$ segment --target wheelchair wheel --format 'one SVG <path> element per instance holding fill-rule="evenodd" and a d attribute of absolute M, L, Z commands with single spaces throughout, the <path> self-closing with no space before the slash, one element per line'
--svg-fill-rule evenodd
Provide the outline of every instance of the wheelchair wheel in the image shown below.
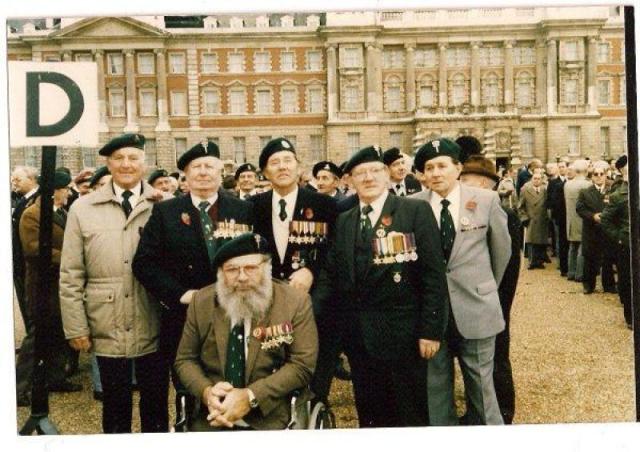
<path fill-rule="evenodd" d="M 309 417 L 308 429 L 312 430 L 331 429 L 335 428 L 335 416 L 327 406 L 323 402 L 319 402 L 315 404 L 315 405 Z"/>

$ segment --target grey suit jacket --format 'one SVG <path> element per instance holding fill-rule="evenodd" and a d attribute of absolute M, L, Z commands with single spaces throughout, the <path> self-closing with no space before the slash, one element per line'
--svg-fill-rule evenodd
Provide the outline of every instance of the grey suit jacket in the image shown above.
<path fill-rule="evenodd" d="M 498 194 L 494 191 L 461 185 L 460 219 L 452 251 L 447 267 L 447 278 L 452 311 L 458 330 L 465 339 L 481 339 L 493 336 L 503 330 L 505 325 L 498 297 L 498 289 L 511 255 L 511 241 L 508 230 L 507 215 L 501 207 Z M 430 189 L 411 196 L 429 203 L 432 193 Z"/>
<path fill-rule="evenodd" d="M 581 190 L 588 188 L 593 184 L 582 176 L 576 176 L 575 178 L 566 182 L 564 188 L 564 193 L 566 205 L 566 210 L 567 220 L 566 224 L 567 232 L 567 238 L 569 241 L 578 242 L 582 241 L 582 219 L 577 213 L 576 208 L 578 197 Z"/>

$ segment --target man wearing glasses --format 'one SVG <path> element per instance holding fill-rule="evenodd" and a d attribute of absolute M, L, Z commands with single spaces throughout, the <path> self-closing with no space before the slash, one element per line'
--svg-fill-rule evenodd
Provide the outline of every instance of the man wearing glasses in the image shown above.
<path fill-rule="evenodd" d="M 200 402 L 199 410 L 190 427 L 191 431 L 201 431 L 227 429 L 285 429 L 290 417 L 289 396 L 294 390 L 306 388 L 311 379 L 317 357 L 318 341 L 309 295 L 271 277 L 271 261 L 268 244 L 261 236 L 248 232 L 228 242 L 217 251 L 212 266 L 216 274 L 216 282 L 197 291 L 188 309 L 186 322 L 178 350 L 175 367 L 181 381 Z"/>

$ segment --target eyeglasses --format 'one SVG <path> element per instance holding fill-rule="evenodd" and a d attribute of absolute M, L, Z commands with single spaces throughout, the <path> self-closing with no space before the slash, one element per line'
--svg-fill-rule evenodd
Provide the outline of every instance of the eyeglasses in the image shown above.
<path fill-rule="evenodd" d="M 367 174 L 371 174 L 371 176 L 376 177 L 380 175 L 385 169 L 385 167 L 376 167 L 378 168 L 364 169 L 358 170 L 352 172 L 352 177 L 356 179 L 363 179 L 365 178 Z"/>
<path fill-rule="evenodd" d="M 222 270 L 225 274 L 231 278 L 237 278 L 242 270 L 248 276 L 252 277 L 258 274 L 261 269 L 262 264 L 268 259 L 264 259 L 256 264 L 250 264 L 239 266 L 232 265 L 228 266 L 223 266 Z"/>

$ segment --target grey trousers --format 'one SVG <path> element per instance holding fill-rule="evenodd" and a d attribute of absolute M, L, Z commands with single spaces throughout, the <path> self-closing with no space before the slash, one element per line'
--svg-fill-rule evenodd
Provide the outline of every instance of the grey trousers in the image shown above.
<path fill-rule="evenodd" d="M 458 357 L 464 381 L 467 410 L 467 415 L 471 424 L 484 425 L 503 425 L 503 421 L 497 400 L 493 379 L 495 336 L 483 339 L 460 339 L 454 350 L 446 340 L 441 343 L 440 349 L 434 357 L 428 361 L 427 387 L 430 425 L 441 426 L 459 424 L 455 406 L 454 393 L 454 356 Z"/>

